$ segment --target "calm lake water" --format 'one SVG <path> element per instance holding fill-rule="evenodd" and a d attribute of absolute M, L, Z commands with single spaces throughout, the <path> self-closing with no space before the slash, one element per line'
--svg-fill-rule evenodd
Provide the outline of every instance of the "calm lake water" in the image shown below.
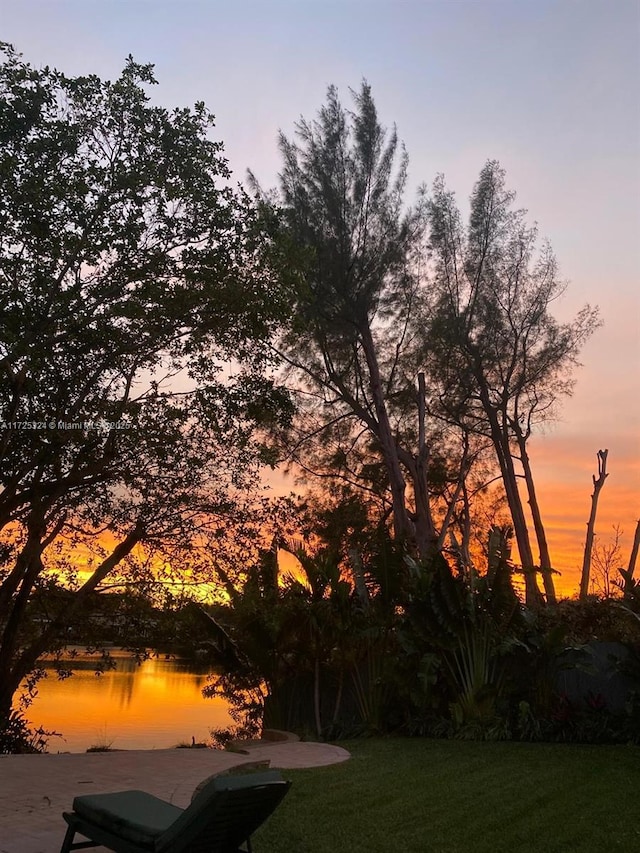
<path fill-rule="evenodd" d="M 39 682 L 37 698 L 28 710 L 26 715 L 32 724 L 60 732 L 64 738 L 50 738 L 48 752 L 83 752 L 95 745 L 109 745 L 114 749 L 158 749 L 175 747 L 177 743 L 206 742 L 211 728 L 222 728 L 231 724 L 226 701 L 222 699 L 204 699 L 201 692 L 206 683 L 209 670 L 185 661 L 155 657 L 138 664 L 129 653 L 118 650 L 111 652 L 118 667 L 99 676 L 95 676 L 95 658 L 79 654 L 73 665 L 79 667 L 70 678 L 60 681 L 53 670 Z"/>

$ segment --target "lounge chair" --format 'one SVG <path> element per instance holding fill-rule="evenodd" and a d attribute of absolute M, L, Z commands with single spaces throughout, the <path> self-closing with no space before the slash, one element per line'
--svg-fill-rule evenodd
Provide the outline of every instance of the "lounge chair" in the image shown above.
<path fill-rule="evenodd" d="M 92 847 L 103 846 L 118 853 L 224 853 L 251 853 L 250 836 L 271 814 L 286 794 L 290 786 L 276 770 L 245 775 L 213 777 L 197 790 L 188 808 L 183 809 L 142 791 L 133 790 L 120 792 L 76 797 L 73 802 L 73 812 L 62 814 L 68 826 L 60 853 Z M 86 837 L 88 841 L 73 842 L 76 832 Z"/>

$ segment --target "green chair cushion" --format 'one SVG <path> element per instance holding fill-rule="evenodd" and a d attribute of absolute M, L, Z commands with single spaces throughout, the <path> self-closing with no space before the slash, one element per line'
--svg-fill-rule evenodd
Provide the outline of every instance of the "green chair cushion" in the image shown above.
<path fill-rule="evenodd" d="M 183 809 L 137 789 L 115 793 L 79 796 L 74 799 L 73 808 L 78 816 L 135 844 L 151 846 L 157 838 L 165 832 L 183 813 Z"/>

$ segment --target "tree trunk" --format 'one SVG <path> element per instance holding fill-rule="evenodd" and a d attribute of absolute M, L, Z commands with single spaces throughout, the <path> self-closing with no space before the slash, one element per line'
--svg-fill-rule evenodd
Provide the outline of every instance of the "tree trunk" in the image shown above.
<path fill-rule="evenodd" d="M 526 445 L 526 438 L 517 426 L 514 430 L 518 443 L 531 512 L 539 551 L 540 568 L 547 601 L 548 604 L 556 604 L 557 601 L 553 578 L 553 574 L 547 540 L 535 489 L 532 471 Z"/>
<path fill-rule="evenodd" d="M 606 469 L 608 449 L 597 451 L 598 465 L 598 478 L 594 474 L 592 477 L 594 489 L 592 496 L 590 517 L 587 526 L 587 534 L 585 544 L 580 589 L 580 600 L 585 600 L 588 595 L 589 582 L 590 578 L 591 558 L 593 544 L 598 501 L 600 492 L 608 475 Z"/>
<path fill-rule="evenodd" d="M 472 529 L 471 520 L 470 499 L 465 479 L 462 484 L 463 505 L 461 523 L 461 534 L 460 551 L 468 581 L 470 591 L 473 592 L 476 585 L 476 572 L 471 555 L 471 537 Z"/>
<path fill-rule="evenodd" d="M 631 583 L 634 573 L 639 550 L 640 548 L 640 519 L 639 519 L 636 526 L 633 543 L 628 569 L 629 581 Z"/>
<path fill-rule="evenodd" d="M 624 599 L 632 598 L 635 586 L 634 581 L 634 575 L 638 554 L 640 547 L 640 518 L 636 525 L 631 552 L 627 569 L 619 568 L 618 570 L 624 581 L 623 590 Z"/>
<path fill-rule="evenodd" d="M 417 552 L 420 558 L 428 559 L 434 556 L 441 548 L 444 535 L 438 536 L 431 509 L 429 482 L 429 467 L 430 455 L 426 437 L 426 394 L 424 373 L 419 373 L 418 378 L 418 442 L 417 453 L 413 454 L 403 448 L 396 446 L 398 458 L 404 465 L 410 476 L 413 487 L 415 509 L 414 534 Z M 447 523 L 451 520 L 448 516 Z"/>
<path fill-rule="evenodd" d="M 362 323 L 361 340 L 369 373 L 369 382 L 378 424 L 378 435 L 389 480 L 392 498 L 394 532 L 397 542 L 411 542 L 414 538 L 414 531 L 407 512 L 405 496 L 406 485 L 399 460 L 397 446 L 391 429 L 373 337 L 368 323 Z"/>
<path fill-rule="evenodd" d="M 543 601 L 537 584 L 536 571 L 523 504 L 517 485 L 517 478 L 510 450 L 500 442 L 502 453 L 501 467 L 507 500 L 514 527 L 514 531 L 525 581 L 525 594 L 526 604 L 531 607 L 538 607 Z"/>
<path fill-rule="evenodd" d="M 368 589 L 366 585 L 365 575 L 360 555 L 357 549 L 351 547 L 348 551 L 349 561 L 354 580 L 355 590 L 361 606 L 365 612 L 369 612 L 371 605 L 371 601 Z"/>
<path fill-rule="evenodd" d="M 320 707 L 320 662 L 319 655 L 316 653 L 314 665 L 314 711 L 316 730 L 318 738 L 321 738 L 322 734 L 322 727 Z"/>
<path fill-rule="evenodd" d="M 340 667 L 336 698 L 334 708 L 332 719 L 333 726 L 336 726 L 338 722 L 340 713 L 342 700 L 344 683 L 344 667 L 342 664 Z"/>
<path fill-rule="evenodd" d="M 8 715 L 12 703 L 13 695 L 23 677 L 21 674 L 16 682 L 15 663 L 20 641 L 20 629 L 24 619 L 25 613 L 34 584 L 43 568 L 42 562 L 43 540 L 46 534 L 46 528 L 43 509 L 39 506 L 32 510 L 26 522 L 27 532 L 26 542 L 17 557 L 15 565 L 8 580 L 12 578 L 12 585 L 15 595 L 8 597 L 3 603 L 2 626 L 2 634 L 0 638 L 0 717 Z"/>
<path fill-rule="evenodd" d="M 426 439 L 426 396 L 425 375 L 421 371 L 418 375 L 418 445 L 413 474 L 416 518 L 415 519 L 416 541 L 418 551 L 423 558 L 431 557 L 437 549 L 438 538 L 432 516 L 431 509 L 429 487 L 429 464 L 430 456 L 429 449 Z"/>
<path fill-rule="evenodd" d="M 0 717 L 9 713 L 13 702 L 13 698 L 23 680 L 35 667 L 39 657 L 47 651 L 71 618 L 81 609 L 87 597 L 124 557 L 128 555 L 142 538 L 143 528 L 137 524 L 124 540 L 117 545 L 109 556 L 105 558 L 74 596 L 70 604 L 49 623 L 39 637 L 18 654 L 18 644 L 19 636 L 16 629 L 9 637 L 5 628 L 0 659 Z M 11 626 L 19 626 L 19 616 L 23 615 L 23 610 L 18 610 L 18 600 L 9 619 Z M 41 571 L 42 567 L 40 550 L 36 555 Z M 18 598 L 23 594 L 21 589 Z"/>
<path fill-rule="evenodd" d="M 485 386 L 480 388 L 481 400 L 490 425 L 491 436 L 501 473 L 506 496 L 511 516 L 525 582 L 525 601 L 528 607 L 538 608 L 543 602 L 537 583 L 535 567 L 522 500 L 518 488 L 516 474 L 506 429 L 501 426 L 496 408 L 490 401 L 488 390 Z"/>

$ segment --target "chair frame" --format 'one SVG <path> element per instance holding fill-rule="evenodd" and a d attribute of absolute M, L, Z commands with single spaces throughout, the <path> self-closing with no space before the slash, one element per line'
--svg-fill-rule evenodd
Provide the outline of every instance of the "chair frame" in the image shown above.
<path fill-rule="evenodd" d="M 238 789 L 222 789 L 217 792 L 206 810 L 193 804 L 186 808 L 173 824 L 155 838 L 152 844 L 137 843 L 88 820 L 75 812 L 62 812 L 68 827 L 59 853 L 63 853 L 102 846 L 119 853 L 192 853 L 252 853 L 250 836 L 271 814 L 287 793 L 291 783 L 284 780 L 279 780 Z M 177 820 L 183 821 L 183 817 L 193 810 L 193 818 L 179 840 L 174 840 L 169 847 L 163 839 L 170 834 Z M 228 839 L 221 844 L 213 840 L 201 839 L 207 828 L 220 826 L 224 837 L 225 820 L 231 827 L 232 840 Z M 236 830 L 233 825 L 234 816 L 243 823 L 243 828 Z M 86 837 L 88 841 L 74 841 L 76 833 Z"/>

